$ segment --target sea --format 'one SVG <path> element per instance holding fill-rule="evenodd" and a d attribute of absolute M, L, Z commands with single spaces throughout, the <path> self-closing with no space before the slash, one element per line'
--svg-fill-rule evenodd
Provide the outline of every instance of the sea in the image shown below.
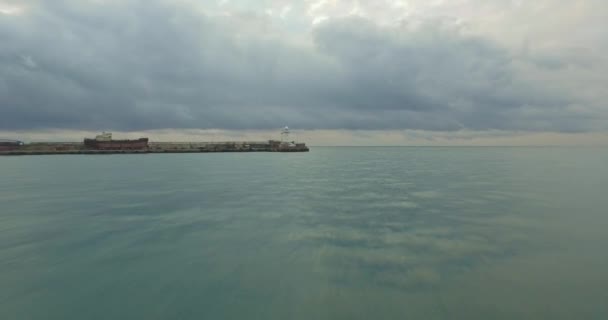
<path fill-rule="evenodd" d="M 0 319 L 14 320 L 129 319 L 565 319 L 608 319 L 608 149 L 579 147 L 312 147 L 310 153 L 257 153 L 17 156 L 0 158 Z"/>

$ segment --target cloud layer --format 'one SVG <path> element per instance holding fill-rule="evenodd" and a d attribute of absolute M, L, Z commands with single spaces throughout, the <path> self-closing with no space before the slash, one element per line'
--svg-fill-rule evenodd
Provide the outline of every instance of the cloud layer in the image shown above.
<path fill-rule="evenodd" d="M 59 129 L 110 129 L 128 131 L 171 128 L 271 129 L 286 123 L 302 129 L 338 129 L 377 130 L 414 129 L 439 131 L 470 130 L 509 130 L 579 132 L 608 130 L 608 110 L 603 89 L 608 64 L 600 53 L 607 41 L 600 42 L 602 25 L 591 13 L 607 6 L 595 1 L 571 4 L 579 10 L 570 14 L 555 12 L 577 36 L 558 42 L 552 32 L 529 32 L 527 40 L 516 46 L 520 21 L 508 14 L 551 8 L 555 1 L 540 1 L 537 7 L 514 2 L 510 6 L 492 2 L 473 10 L 475 1 L 460 1 L 450 6 L 437 4 L 434 12 L 418 2 L 389 2 L 372 6 L 373 2 L 321 1 L 268 1 L 255 4 L 244 1 L 60 1 L 0 1 L 0 125 L 4 130 Z M 531 25 L 540 30 L 555 17 Z M 501 18 L 480 20 L 474 13 L 481 15 Z M 583 18 L 588 18 L 588 26 L 580 25 Z"/>

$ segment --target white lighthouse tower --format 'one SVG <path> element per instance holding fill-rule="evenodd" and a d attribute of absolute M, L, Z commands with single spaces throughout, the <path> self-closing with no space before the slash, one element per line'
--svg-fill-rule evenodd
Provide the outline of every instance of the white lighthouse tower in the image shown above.
<path fill-rule="evenodd" d="M 290 142 L 289 138 L 290 140 L 289 134 L 290 136 L 290 131 L 288 127 L 289 126 L 285 126 L 283 130 L 281 132 L 281 144 L 289 144 Z"/>

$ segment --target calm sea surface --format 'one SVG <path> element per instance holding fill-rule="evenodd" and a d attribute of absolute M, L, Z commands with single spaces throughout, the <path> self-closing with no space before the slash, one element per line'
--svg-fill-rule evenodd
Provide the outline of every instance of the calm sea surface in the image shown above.
<path fill-rule="evenodd" d="M 0 159 L 0 319 L 476 319 L 608 319 L 608 150 L 589 148 L 313 148 L 309 154 L 253 153 L 150 155 L 4 157 Z"/>

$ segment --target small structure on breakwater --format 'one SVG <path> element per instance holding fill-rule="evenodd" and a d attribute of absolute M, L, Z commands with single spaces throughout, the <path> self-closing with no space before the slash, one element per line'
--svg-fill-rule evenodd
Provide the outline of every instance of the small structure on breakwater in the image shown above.
<path fill-rule="evenodd" d="M 3 151 L 8 151 L 15 150 L 24 145 L 23 141 L 4 139 L 0 139 L 0 152 Z"/>
<path fill-rule="evenodd" d="M 103 132 L 102 134 L 96 136 L 95 139 L 91 139 L 85 138 L 84 143 L 85 147 L 92 149 L 99 150 L 145 150 L 148 146 L 148 138 L 140 138 L 136 140 L 130 140 L 126 139 L 122 140 L 116 140 L 112 139 L 112 133 L 107 132 Z"/>
<path fill-rule="evenodd" d="M 288 129 L 287 125 L 281 132 L 281 140 L 279 141 L 270 140 L 271 151 L 282 152 L 296 152 L 304 150 L 304 151 L 308 151 L 308 149 L 304 143 L 296 143 L 295 141 L 291 140 L 289 127 Z"/>

